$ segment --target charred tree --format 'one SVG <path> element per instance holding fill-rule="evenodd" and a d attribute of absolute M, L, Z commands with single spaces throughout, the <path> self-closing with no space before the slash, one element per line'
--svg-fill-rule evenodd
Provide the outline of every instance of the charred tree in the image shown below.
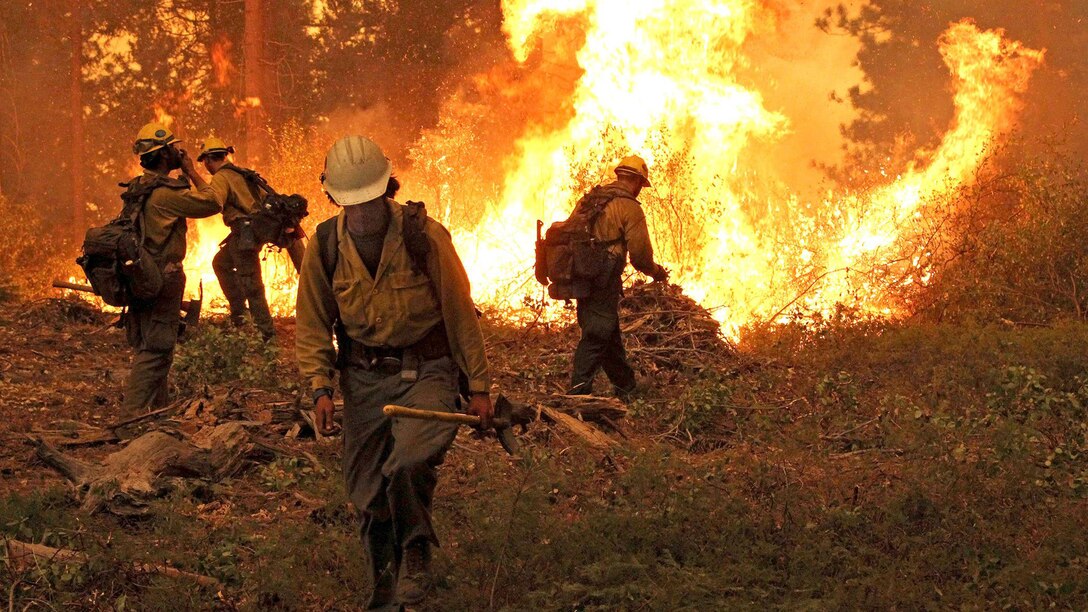
<path fill-rule="evenodd" d="M 8 48 L 8 20 L 0 19 L 0 91 L 11 91 L 11 79 L 8 75 L 10 62 Z M 4 173 L 8 166 L 5 151 L 8 147 L 9 140 L 7 133 L 9 122 L 4 108 L 7 104 L 7 100 L 0 99 L 0 197 L 3 197 L 5 180 Z"/>

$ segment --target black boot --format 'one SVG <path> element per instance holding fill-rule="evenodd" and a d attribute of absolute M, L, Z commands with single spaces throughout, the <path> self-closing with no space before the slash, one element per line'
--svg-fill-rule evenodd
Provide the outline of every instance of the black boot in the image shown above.
<path fill-rule="evenodd" d="M 370 558 L 374 589 L 371 597 L 367 605 L 367 610 L 385 610 L 392 611 L 401 609 L 396 600 L 398 565 L 394 545 L 393 527 L 391 522 L 370 524 L 364 539 Z"/>
<path fill-rule="evenodd" d="M 430 543 L 425 540 L 418 540 L 409 544 L 404 550 L 402 574 L 396 591 L 400 601 L 405 604 L 412 605 L 419 604 L 430 594 L 434 586 L 434 580 L 431 568 L 431 552 Z"/>

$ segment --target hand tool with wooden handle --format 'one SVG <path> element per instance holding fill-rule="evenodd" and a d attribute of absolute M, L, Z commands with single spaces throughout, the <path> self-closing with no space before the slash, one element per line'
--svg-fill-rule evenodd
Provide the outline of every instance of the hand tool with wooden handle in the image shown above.
<path fill-rule="evenodd" d="M 383 408 L 383 413 L 388 417 L 418 419 L 467 425 L 479 428 L 480 424 L 480 418 L 473 415 L 425 410 L 392 405 L 388 405 Z M 494 403 L 495 411 L 493 425 L 496 436 L 505 450 L 512 455 L 518 455 L 519 445 L 512 429 L 511 416 L 511 403 L 500 395 Z"/>

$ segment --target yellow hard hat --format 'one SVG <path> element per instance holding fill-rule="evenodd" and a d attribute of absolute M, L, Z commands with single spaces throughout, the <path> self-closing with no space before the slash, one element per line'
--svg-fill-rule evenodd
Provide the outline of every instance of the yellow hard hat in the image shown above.
<path fill-rule="evenodd" d="M 233 146 L 227 145 L 225 141 L 215 136 L 209 136 L 205 141 L 201 143 L 201 150 L 196 161 L 202 161 L 207 155 L 217 153 L 227 153 L 232 154 L 236 152 Z"/>
<path fill-rule="evenodd" d="M 171 144 L 180 142 L 166 125 L 158 122 L 152 122 L 145 125 L 140 129 L 133 147 L 133 154 L 140 156 L 153 152 Z"/>
<path fill-rule="evenodd" d="M 648 165 L 642 158 L 636 155 L 631 155 L 621 160 L 615 169 L 616 174 L 624 173 L 635 174 L 642 178 L 644 186 L 652 186 L 648 177 Z"/>

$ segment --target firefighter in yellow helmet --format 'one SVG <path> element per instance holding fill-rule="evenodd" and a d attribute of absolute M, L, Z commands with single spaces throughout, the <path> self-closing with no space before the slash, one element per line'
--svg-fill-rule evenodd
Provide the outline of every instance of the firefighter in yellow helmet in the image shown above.
<path fill-rule="evenodd" d="M 234 165 L 230 157 L 235 152 L 235 148 L 216 136 L 210 136 L 203 142 L 198 159 L 212 176 L 211 187 L 223 211 L 223 221 L 232 230 L 211 263 L 229 305 L 232 324 L 239 326 L 244 325 L 247 310 L 251 314 L 253 322 L 266 341 L 274 336 L 273 322 L 267 300 L 260 263 L 260 254 L 263 244 L 259 244 L 250 223 L 250 217 L 262 203 L 264 195 L 260 188 L 247 178 L 251 171 Z"/>
<path fill-rule="evenodd" d="M 185 287 L 185 276 L 182 265 L 186 250 L 187 219 L 210 217 L 221 210 L 208 184 L 195 169 L 195 165 L 171 130 L 161 123 L 153 122 L 140 129 L 132 149 L 145 171 L 129 183 L 129 190 L 144 199 L 137 221 L 142 231 L 143 245 L 159 265 L 163 275 L 163 288 L 156 298 L 132 301 L 124 318 L 127 339 L 136 352 L 127 382 L 122 409 L 125 414 L 132 415 L 164 402 L 168 376 L 179 331 L 181 305 Z M 175 178 L 170 175 L 180 168 L 185 178 Z"/>
<path fill-rule="evenodd" d="M 648 165 L 640 156 L 632 155 L 622 159 L 615 168 L 616 181 L 606 185 L 594 187 L 581 201 L 580 206 L 599 206 L 600 211 L 591 230 L 594 236 L 609 247 L 613 262 L 612 270 L 604 281 L 592 289 L 588 297 L 576 300 L 578 322 L 581 329 L 581 338 L 574 355 L 569 394 L 591 394 L 597 371 L 602 369 L 613 385 L 618 396 L 624 398 L 634 392 L 636 387 L 635 373 L 627 361 L 619 324 L 619 304 L 622 293 L 622 274 L 629 258 L 634 268 L 660 282 L 666 281 L 670 273 L 656 262 L 644 212 L 637 198 L 643 188 L 650 185 Z"/>
<path fill-rule="evenodd" d="M 438 468 L 456 433 L 457 425 L 432 421 L 387 418 L 381 410 L 386 403 L 442 412 L 458 411 L 461 392 L 469 395 L 467 410 L 489 425 L 493 412 L 489 395 L 490 379 L 483 338 L 471 296 L 468 278 L 447 230 L 428 216 L 420 204 L 401 205 L 392 199 L 399 185 L 391 175 L 391 165 L 376 143 L 362 136 L 348 136 L 335 142 L 327 154 L 322 184 L 329 197 L 343 208 L 340 214 L 319 224 L 305 252 L 298 289 L 296 348 L 300 371 L 312 384 L 317 427 L 325 431 L 333 424 L 332 377 L 337 369 L 344 402 L 344 478 L 349 497 L 362 514 L 362 536 L 370 557 L 375 587 L 367 609 L 400 609 L 396 604 L 417 604 L 432 590 L 431 549 L 438 541 L 430 515 Z M 333 328 L 336 332 L 338 356 L 333 347 Z M 459 373 L 464 377 L 464 389 L 459 389 Z"/>

